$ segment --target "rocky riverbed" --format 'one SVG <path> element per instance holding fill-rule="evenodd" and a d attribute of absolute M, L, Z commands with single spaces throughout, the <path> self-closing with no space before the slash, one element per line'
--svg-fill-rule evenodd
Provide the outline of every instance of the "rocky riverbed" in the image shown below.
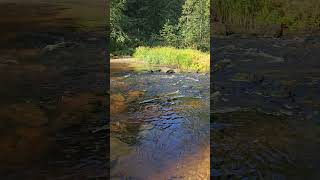
<path fill-rule="evenodd" d="M 87 179 L 107 176 L 107 160 L 106 156 L 107 131 L 95 131 L 108 123 L 106 114 L 107 102 L 106 94 L 107 76 L 105 31 L 100 26 L 99 22 L 90 20 L 97 18 L 79 16 L 79 12 L 84 13 L 79 7 L 70 1 L 35 1 L 30 2 L 14 1 L 0 1 L 1 18 L 0 52 L 0 117 L 1 139 L 0 152 L 0 179 Z M 97 1 L 89 6 L 97 10 L 95 16 L 99 16 L 99 5 Z M 81 1 L 82 7 L 85 1 Z"/>
<path fill-rule="evenodd" d="M 240 37 L 231 36 L 223 38 L 213 38 L 211 53 L 212 60 L 211 73 L 211 151 L 211 176 L 216 179 L 220 178 L 243 179 L 295 179 L 318 179 L 320 175 L 317 169 L 320 162 L 320 157 L 318 151 L 320 147 L 319 137 L 320 133 L 320 115 L 319 111 L 320 99 L 320 49 L 319 36 L 314 35 L 305 37 L 276 39 L 272 38 Z"/>
<path fill-rule="evenodd" d="M 146 67 L 131 59 L 116 59 L 111 61 L 111 97 L 110 101 L 111 109 L 110 138 L 111 152 L 110 156 L 111 160 L 111 179 L 209 179 L 210 154 L 209 141 L 209 74 L 183 73 L 175 73 L 172 69 L 156 67 Z"/>

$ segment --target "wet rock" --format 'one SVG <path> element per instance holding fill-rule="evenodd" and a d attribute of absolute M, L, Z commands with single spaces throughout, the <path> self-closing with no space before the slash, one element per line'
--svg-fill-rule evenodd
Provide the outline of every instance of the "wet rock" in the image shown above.
<path fill-rule="evenodd" d="M 298 108 L 298 106 L 296 105 L 288 104 L 284 104 L 283 107 L 289 110 L 292 110 Z"/>
<path fill-rule="evenodd" d="M 4 57 L 0 57 L 0 64 L 4 64 L 11 65 L 9 64 L 14 65 L 20 64 L 19 63 L 17 60 L 13 59 L 9 59 Z"/>
<path fill-rule="evenodd" d="M 128 75 L 123 76 L 123 78 L 127 78 L 131 76 L 131 74 L 126 74 Z"/>
<path fill-rule="evenodd" d="M 140 102 L 140 104 L 152 103 L 158 101 L 162 99 L 160 98 L 155 98 L 151 99 L 148 99 Z"/>
<path fill-rule="evenodd" d="M 197 79 L 190 77 L 186 77 L 187 80 L 191 80 L 197 82 L 199 82 L 199 79 Z"/>
<path fill-rule="evenodd" d="M 218 99 L 221 95 L 220 91 L 217 91 L 211 94 L 211 99 L 215 100 L 219 100 Z"/>
<path fill-rule="evenodd" d="M 225 107 L 227 108 L 215 109 L 211 112 L 214 113 L 221 113 L 221 114 L 225 113 L 229 113 L 239 111 L 245 110 L 239 107 Z"/>
<path fill-rule="evenodd" d="M 174 74 L 176 72 L 172 69 L 170 69 L 166 71 L 166 74 Z"/>
<path fill-rule="evenodd" d="M 92 130 L 92 133 L 96 133 L 103 130 L 108 130 L 109 128 L 109 126 L 108 125 L 104 125 L 104 126 L 96 128 L 97 129 Z"/>
<path fill-rule="evenodd" d="M 71 42 L 60 42 L 60 43 L 49 45 L 48 45 L 45 47 L 44 47 L 42 51 L 45 52 L 49 52 L 62 48 L 67 48 L 78 45 L 77 43 Z"/>
<path fill-rule="evenodd" d="M 280 113 L 288 116 L 292 116 L 293 114 L 293 112 L 288 110 L 282 109 L 280 109 Z"/>
<path fill-rule="evenodd" d="M 254 56 L 256 59 L 267 60 L 267 62 L 272 63 L 281 63 L 285 62 L 284 58 L 282 57 L 277 56 L 267 53 L 261 51 L 257 49 L 251 48 L 249 48 L 247 52 L 245 54 L 247 55 Z"/>
<path fill-rule="evenodd" d="M 114 121 L 116 122 L 111 122 L 110 125 L 110 131 L 115 132 L 119 132 L 117 133 L 124 131 L 125 131 L 125 130 L 127 126 L 126 127 L 126 122 Z"/>

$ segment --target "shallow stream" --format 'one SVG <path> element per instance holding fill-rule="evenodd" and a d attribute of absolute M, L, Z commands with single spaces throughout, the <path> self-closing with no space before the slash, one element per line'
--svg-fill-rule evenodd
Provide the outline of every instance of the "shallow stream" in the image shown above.
<path fill-rule="evenodd" d="M 210 150 L 209 145 L 209 78 L 208 74 L 179 73 L 169 74 L 165 72 L 151 71 L 147 68 L 135 67 L 129 58 L 128 60 L 111 60 L 111 67 L 111 140 L 111 179 L 209 179 Z"/>

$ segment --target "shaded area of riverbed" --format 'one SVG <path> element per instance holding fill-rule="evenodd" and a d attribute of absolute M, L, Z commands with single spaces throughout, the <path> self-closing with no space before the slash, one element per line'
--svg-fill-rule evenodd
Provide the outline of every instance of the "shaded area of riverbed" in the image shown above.
<path fill-rule="evenodd" d="M 204 74 L 178 73 L 169 74 L 156 68 L 151 71 L 138 64 L 138 67 L 133 64 L 133 59 L 111 60 L 111 120 L 110 129 L 111 133 L 110 137 L 111 147 L 111 179 L 125 178 L 138 179 L 172 179 L 176 178 L 185 179 L 191 178 L 200 179 L 209 179 L 209 76 Z"/>
<path fill-rule="evenodd" d="M 91 23 L 96 17 L 83 18 L 80 14 L 84 11 L 79 9 L 78 5 L 71 1 L 16 1 L 0 1 L 0 7 L 1 17 L 0 22 L 1 28 L 0 40 L 0 95 L 1 99 L 0 106 L 0 126 L 1 130 L 0 137 L 1 142 L 0 149 L 0 179 L 61 179 L 103 177 L 107 177 L 106 144 L 107 135 L 106 131 L 95 131 L 107 123 L 107 117 L 104 111 L 107 107 L 106 96 L 106 75 L 105 31 L 100 22 Z M 94 16 L 104 17 L 104 12 L 100 5 L 104 3 L 96 1 L 88 6 L 96 9 Z M 82 9 L 85 1 L 80 2 Z"/>
<path fill-rule="evenodd" d="M 247 37 L 243 38 L 230 36 L 225 38 L 213 38 L 212 55 L 213 65 L 211 69 L 212 77 L 211 85 L 213 90 L 211 94 L 211 118 L 211 176 L 216 179 L 221 178 L 235 178 L 282 179 L 318 179 L 320 175 L 317 169 L 320 163 L 319 149 L 320 119 L 319 113 L 320 97 L 320 64 L 318 60 L 320 53 L 319 37 L 315 36 L 292 39 L 280 39 Z"/>

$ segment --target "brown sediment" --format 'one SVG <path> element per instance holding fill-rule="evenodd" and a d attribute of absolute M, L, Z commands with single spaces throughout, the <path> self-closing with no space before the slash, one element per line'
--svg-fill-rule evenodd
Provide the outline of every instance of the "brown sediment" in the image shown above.
<path fill-rule="evenodd" d="M 110 70 L 111 76 L 112 78 L 112 74 L 118 72 L 126 72 L 134 70 L 133 63 L 133 59 L 131 58 L 124 58 L 122 59 L 111 59 L 110 62 Z"/>
<path fill-rule="evenodd" d="M 103 96 L 96 96 L 92 94 L 88 93 L 81 93 L 70 97 L 66 96 L 61 97 L 61 101 L 57 109 L 57 117 L 54 121 L 52 126 L 54 129 L 57 128 L 61 128 L 67 126 L 71 124 L 77 124 L 81 122 L 83 120 L 91 113 L 96 110 L 94 109 L 96 108 L 100 108 L 96 106 L 98 105 L 103 106 L 104 98 Z"/>
<path fill-rule="evenodd" d="M 196 99 L 195 100 L 191 100 L 184 102 L 184 104 L 182 105 L 187 106 L 193 108 L 200 108 L 204 106 L 204 102 Z"/>
<path fill-rule="evenodd" d="M 125 77 L 114 76 L 115 73 L 121 73 L 133 71 L 139 64 L 137 61 L 132 58 L 124 58 L 120 59 L 112 59 L 110 62 L 110 67 L 111 77 L 110 77 L 112 89 L 117 89 L 124 90 L 128 89 L 129 85 L 123 81 Z M 115 93 L 111 94 L 110 99 L 110 110 L 111 116 L 117 114 L 121 113 L 127 109 L 127 103 L 137 100 L 137 99 L 145 94 L 141 91 L 131 91 L 124 95 L 119 93 Z"/>
<path fill-rule="evenodd" d="M 123 112 L 127 107 L 124 96 L 120 94 L 111 94 L 110 99 L 110 112 L 111 116 L 119 113 Z"/>
<path fill-rule="evenodd" d="M 142 91 L 132 91 L 128 92 L 128 95 L 127 102 L 131 102 L 136 101 L 136 100 L 144 95 L 144 92 Z"/>
<path fill-rule="evenodd" d="M 173 179 L 175 178 L 189 180 L 209 180 L 210 178 L 210 146 L 204 146 L 197 152 L 193 154 L 189 154 L 184 157 L 183 157 L 178 161 L 170 165 L 170 167 L 166 168 L 165 167 L 165 171 L 150 176 L 150 179 L 158 180 L 167 179 Z"/>

